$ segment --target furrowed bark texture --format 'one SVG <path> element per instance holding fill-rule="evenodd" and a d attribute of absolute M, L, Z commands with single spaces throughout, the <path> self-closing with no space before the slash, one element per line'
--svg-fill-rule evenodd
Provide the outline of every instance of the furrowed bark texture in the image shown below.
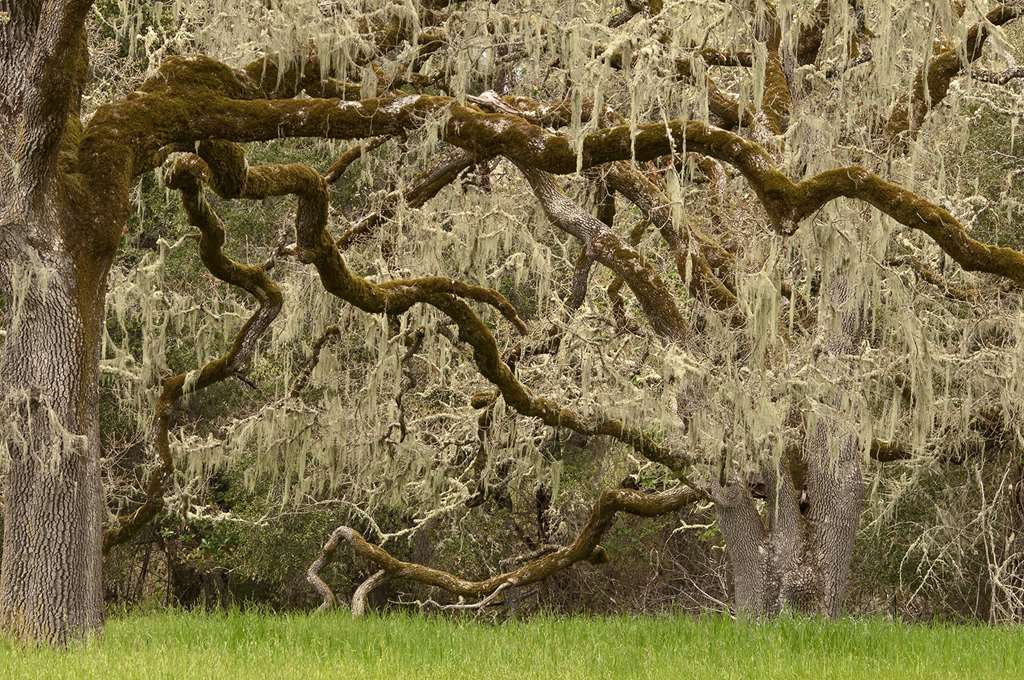
<path fill-rule="evenodd" d="M 30 291 L 20 312 L 21 318 L 8 335 L 0 365 L 0 386 L 7 397 L 5 406 L 11 423 L 6 438 L 12 455 L 4 489 L 4 534 L 0 584 L 0 625 L 17 638 L 62 644 L 81 633 L 98 627 L 102 622 L 101 564 L 100 547 L 103 511 L 99 465 L 98 388 L 97 370 L 104 297 L 96 290 L 82 291 L 66 262 L 43 291 Z"/>
<path fill-rule="evenodd" d="M 790 598 L 800 610 L 832 617 L 838 616 L 847 586 L 854 542 L 864 501 L 864 491 L 859 448 L 856 435 L 844 429 L 841 391 L 837 386 L 829 397 L 832 409 L 828 415 L 821 417 L 810 433 L 805 448 L 807 511 L 807 541 L 801 567 L 786 573 L 798 575 L 798 580 L 790 585 Z M 822 323 L 824 371 L 831 371 L 837 380 L 841 375 L 834 369 L 840 365 L 845 355 L 853 354 L 862 336 L 863 318 L 844 262 L 830 282 L 827 299 L 836 318 L 826 320 Z"/>
<path fill-rule="evenodd" d="M 0 365 L 0 410 L 4 444 L 11 457 L 4 485 L 4 531 L 0 583 L 0 628 L 15 638 L 61 645 L 99 627 L 102 622 L 101 562 L 100 547 L 103 512 L 99 465 L 98 374 L 107 273 L 119 230 L 110 226 L 124 221 L 128 199 L 111 201 L 98 212 L 79 182 L 65 172 L 73 158 L 80 135 L 79 100 L 88 62 L 82 22 L 92 3 L 82 0 L 51 4 L 30 0 L 12 5 L 9 21 L 0 24 L 0 227 L 0 290 L 10 314 Z"/>

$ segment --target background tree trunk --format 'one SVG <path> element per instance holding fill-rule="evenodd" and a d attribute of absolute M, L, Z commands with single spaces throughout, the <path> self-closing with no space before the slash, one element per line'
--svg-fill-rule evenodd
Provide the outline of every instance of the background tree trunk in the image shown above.
<path fill-rule="evenodd" d="M 771 553 L 771 536 L 766 527 L 745 484 L 729 483 L 714 490 L 716 518 L 725 541 L 733 589 L 732 595 L 734 608 L 737 614 L 757 618 L 770 616 L 775 613 L 778 585 Z"/>
<path fill-rule="evenodd" d="M 769 465 L 761 474 L 766 483 L 766 506 L 763 513 L 759 512 L 745 480 L 733 480 L 715 489 L 714 498 L 718 523 L 724 537 L 733 581 L 734 607 L 738 613 L 758 617 L 771 616 L 785 609 L 809 615 L 839 616 L 849 580 L 853 548 L 864 503 L 864 493 L 859 442 L 843 413 L 842 392 L 829 386 L 822 397 L 829 407 L 810 427 L 802 451 L 790 451 L 774 470 Z M 855 351 L 862 335 L 863 321 L 860 304 L 851 286 L 851 261 L 845 259 L 832 265 L 832 274 L 823 292 L 819 363 L 822 374 L 840 377 L 844 358 Z"/>
<path fill-rule="evenodd" d="M 830 398 L 832 412 L 819 420 L 803 449 L 807 472 L 806 486 L 808 535 L 807 558 L 813 565 L 814 603 L 809 612 L 831 617 L 838 617 L 848 585 L 853 548 L 864 503 L 863 478 L 855 420 L 843 414 L 842 388 L 834 387 Z M 842 375 L 841 367 L 846 357 L 855 353 L 862 337 L 864 325 L 860 301 L 854 289 L 856 262 L 852 253 L 847 253 L 834 267 L 822 301 L 825 307 L 821 324 L 822 372 L 838 380 Z"/>

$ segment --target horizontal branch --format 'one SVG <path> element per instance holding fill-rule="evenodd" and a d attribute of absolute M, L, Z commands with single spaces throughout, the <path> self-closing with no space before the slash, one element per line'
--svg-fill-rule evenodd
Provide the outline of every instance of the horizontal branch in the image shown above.
<path fill-rule="evenodd" d="M 975 69 L 971 71 L 971 77 L 979 81 L 999 85 L 1005 85 L 1015 79 L 1024 79 L 1024 66 L 1011 67 L 999 72 L 995 72 L 982 69 Z"/>
<path fill-rule="evenodd" d="M 687 484 L 685 470 L 693 462 L 688 455 L 662 445 L 641 429 L 617 419 L 598 414 L 586 417 L 550 399 L 533 395 L 518 379 L 512 369 L 503 359 L 496 341 L 487 326 L 465 300 L 472 300 L 491 305 L 522 332 L 526 328 L 512 305 L 497 291 L 441 277 L 421 277 L 376 283 L 352 272 L 326 228 L 328 204 L 327 186 L 322 177 L 309 167 L 297 164 L 248 167 L 236 145 L 221 143 L 199 144 L 198 150 L 208 172 L 198 174 L 225 198 L 262 198 L 266 196 L 293 194 L 299 198 L 295 220 L 296 236 L 295 254 L 300 261 L 314 266 L 326 291 L 366 312 L 380 314 L 401 314 L 418 304 L 427 304 L 439 310 L 455 323 L 459 332 L 458 339 L 471 345 L 478 372 L 500 391 L 507 404 L 522 415 L 536 418 L 551 427 L 572 429 L 580 434 L 610 436 L 628 445 L 652 462 L 663 464 Z"/>
<path fill-rule="evenodd" d="M 777 229 L 786 233 L 830 201 L 843 196 L 867 202 L 904 225 L 924 232 L 965 269 L 996 274 L 1024 283 L 1024 256 L 1014 250 L 983 244 L 973 239 L 949 211 L 860 167 L 837 168 L 796 183 L 776 168 L 772 155 L 760 145 L 731 132 L 696 121 L 679 120 L 635 126 L 617 125 L 584 136 L 577 147 L 567 135 L 553 133 L 514 114 L 485 112 L 474 106 L 462 105 L 448 97 L 416 95 L 349 102 L 322 99 L 261 100 L 244 74 L 210 60 L 171 60 L 166 85 L 151 84 L 150 92 L 97 112 L 84 137 L 80 159 L 104 177 L 121 172 L 126 158 L 130 174 L 146 169 L 162 147 L 213 138 L 253 141 L 293 136 L 353 138 L 403 134 L 442 114 L 448 117 L 444 130 L 445 140 L 483 159 L 501 154 L 522 166 L 560 175 L 618 160 L 645 161 L 671 153 L 696 152 L 735 166 L 750 183 Z M 178 91 L 170 83 L 190 72 L 196 79 L 194 89 Z M 110 195 L 109 187 L 97 193 L 97 199 Z"/>

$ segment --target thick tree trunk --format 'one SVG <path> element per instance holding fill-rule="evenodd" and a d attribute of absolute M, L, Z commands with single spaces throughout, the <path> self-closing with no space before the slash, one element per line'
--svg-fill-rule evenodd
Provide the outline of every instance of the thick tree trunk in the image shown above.
<path fill-rule="evenodd" d="M 810 527 L 806 557 L 816 566 L 814 577 L 814 613 L 832 617 L 838 616 L 847 589 L 853 549 L 864 500 L 863 478 L 860 459 L 861 451 L 852 417 L 844 417 L 842 389 L 832 386 L 827 397 L 833 412 L 820 418 L 806 442 L 803 459 L 806 465 L 807 520 Z M 842 368 L 847 357 L 854 354 L 863 335 L 864 315 L 852 281 L 856 271 L 855 253 L 846 252 L 836 264 L 824 293 L 825 314 L 822 325 L 820 369 L 823 375 L 840 379 L 844 372 Z"/>
<path fill-rule="evenodd" d="M 98 378 L 107 273 L 126 215 L 127 189 L 114 187 L 96 197 L 93 184 L 77 172 L 81 94 L 88 76 L 88 50 L 84 23 L 92 4 L 89 0 L 18 0 L 0 23 L 0 295 L 3 299 L 6 335 L 0 355 L 0 453 L 7 458 L 3 492 L 3 547 L 0 556 L 0 631 L 22 640 L 62 645 L 99 627 L 102 623 L 101 554 L 103 509 L 98 412 Z M 98 169 L 107 177 L 116 173 L 116 165 Z"/>
<path fill-rule="evenodd" d="M 831 617 L 839 616 L 848 585 L 854 544 L 864 503 L 864 493 L 861 469 L 855 453 L 853 457 L 838 461 L 821 461 L 810 470 L 807 492 L 810 502 L 806 518 L 811 528 L 807 556 L 813 574 L 814 598 L 808 612 Z M 857 449 L 855 445 L 843 448 Z"/>
<path fill-rule="evenodd" d="M 102 622 L 101 551 L 103 508 L 99 465 L 98 374 L 105 272 L 83 272 L 69 258 L 50 251 L 41 253 L 44 260 L 5 272 L 9 288 L 11 320 L 0 363 L 0 388 L 5 396 L 4 441 L 11 459 L 4 487 L 4 528 L 2 561 L 0 565 L 0 624 L 12 637 L 61 645 L 99 627 Z"/>
<path fill-rule="evenodd" d="M 776 499 L 770 498 L 764 516 L 759 512 L 745 484 L 735 483 L 716 489 L 714 497 L 718 523 L 725 539 L 733 589 L 733 603 L 737 614 L 758 618 L 771 617 L 783 611 L 791 611 L 807 615 L 838 616 L 848 583 L 853 543 L 862 510 L 862 486 L 859 474 L 843 477 L 848 468 L 840 468 L 835 477 L 806 490 L 810 494 L 821 494 L 817 502 L 808 504 L 802 511 L 795 486 L 779 490 Z"/>

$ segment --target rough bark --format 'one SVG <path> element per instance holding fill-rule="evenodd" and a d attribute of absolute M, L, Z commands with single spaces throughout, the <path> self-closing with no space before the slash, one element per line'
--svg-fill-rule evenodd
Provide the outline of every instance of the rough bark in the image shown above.
<path fill-rule="evenodd" d="M 104 280 L 88 286 L 76 280 L 73 264 L 60 257 L 44 289 L 30 290 L 9 331 L 0 363 L 0 386 L 5 396 L 6 442 L 11 459 L 5 485 L 3 561 L 0 567 L 0 627 L 19 639 L 62 644 L 102 624 L 101 561 L 100 547 L 103 518 L 97 401 L 99 360 Z"/>
<path fill-rule="evenodd" d="M 832 412 L 819 419 L 809 436 L 805 448 L 808 543 L 805 554 L 806 568 L 812 569 L 795 602 L 801 610 L 832 617 L 838 616 L 847 586 L 854 543 L 864 500 L 860 450 L 856 435 L 845 428 L 841 416 L 841 392 L 837 387 L 830 396 Z M 826 299 L 829 312 L 821 324 L 822 369 L 825 375 L 837 370 L 846 355 L 852 354 L 860 342 L 863 326 L 863 316 L 849 277 L 849 261 L 840 261 L 828 285 Z"/>
<path fill-rule="evenodd" d="M 771 592 L 773 585 L 768 573 L 772 566 L 769 558 L 770 536 L 746 486 L 738 483 L 729 483 L 715 487 L 713 493 L 717 521 L 725 541 L 729 567 L 731 572 L 733 592 L 733 604 L 737 614 L 755 617 L 765 616 L 774 613 Z"/>
<path fill-rule="evenodd" d="M 100 544 L 103 518 L 97 405 L 99 357 L 107 273 L 113 250 L 127 201 L 111 201 L 97 212 L 77 179 L 66 172 L 74 157 L 81 130 L 78 115 L 87 66 L 87 48 L 82 25 L 92 3 L 88 0 L 47 3 L 29 0 L 13 5 L 8 20 L 0 23 L 0 222 L 0 291 L 10 312 L 0 365 L 0 417 L 4 430 L 1 440 L 10 459 L 4 486 L 4 530 L 0 585 L 0 628 L 12 637 L 61 645 L 101 626 L 102 609 Z"/>

